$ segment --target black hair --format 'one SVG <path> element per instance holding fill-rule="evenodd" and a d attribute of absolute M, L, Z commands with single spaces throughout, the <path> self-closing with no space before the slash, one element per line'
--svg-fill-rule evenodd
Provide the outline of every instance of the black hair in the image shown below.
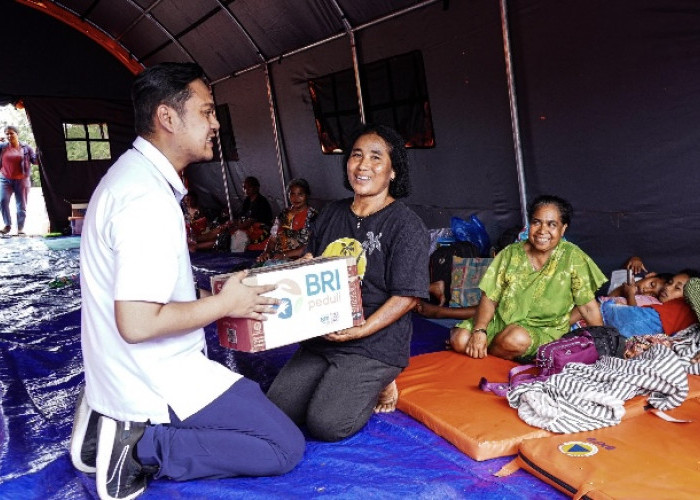
<path fill-rule="evenodd" d="M 666 283 L 672 279 L 674 275 L 675 274 L 671 273 L 664 272 L 662 273 L 655 273 L 657 274 L 653 277 L 657 277 L 661 279 Z"/>
<path fill-rule="evenodd" d="M 286 192 L 288 197 L 292 187 L 298 187 L 302 189 L 308 198 L 311 194 L 309 182 L 302 178 L 296 178 L 289 181 Z"/>
<path fill-rule="evenodd" d="M 248 184 L 249 186 L 254 187 L 259 189 L 260 187 L 260 183 L 258 179 L 253 176 L 249 176 L 244 179 L 244 184 Z"/>
<path fill-rule="evenodd" d="M 6 125 L 4 131 L 6 134 L 7 130 L 11 130 L 15 132 L 15 134 L 19 135 L 19 131 L 17 127 L 13 125 Z"/>
<path fill-rule="evenodd" d="M 689 276 L 689 278 L 700 278 L 700 271 L 694 268 L 686 268 L 677 272 L 676 274 L 685 274 Z"/>
<path fill-rule="evenodd" d="M 394 198 L 400 198 L 408 196 L 410 192 L 410 185 L 408 156 L 404 145 L 405 141 L 398 132 L 391 128 L 383 125 L 375 125 L 371 124 L 365 126 L 353 139 L 346 151 L 344 157 L 343 167 L 345 172 L 346 166 L 352 152 L 352 145 L 362 136 L 372 134 L 377 135 L 383 139 L 389 148 L 391 166 L 395 174 L 395 178 L 390 182 L 389 189 L 389 194 Z M 344 176 L 344 185 L 348 190 L 352 189 L 346 174 Z"/>
<path fill-rule="evenodd" d="M 193 207 L 198 208 L 199 202 L 198 196 L 197 192 L 193 191 L 194 190 L 189 190 L 185 196 L 189 201 L 189 206 Z"/>
<path fill-rule="evenodd" d="M 569 202 L 557 196 L 551 195 L 540 195 L 532 201 L 527 210 L 528 221 L 532 221 L 536 210 L 543 206 L 550 205 L 555 205 L 559 211 L 561 222 L 564 224 L 569 225 L 573 214 L 573 207 Z"/>
<path fill-rule="evenodd" d="M 159 105 L 165 104 L 173 108 L 178 114 L 182 114 L 186 102 L 191 96 L 190 84 L 197 79 L 207 82 L 201 67 L 194 63 L 182 63 L 166 62 L 149 67 L 137 76 L 131 88 L 131 94 L 134 110 L 134 116 L 135 130 L 137 134 L 143 136 L 151 134 L 155 131 L 153 124 L 154 116 Z"/>

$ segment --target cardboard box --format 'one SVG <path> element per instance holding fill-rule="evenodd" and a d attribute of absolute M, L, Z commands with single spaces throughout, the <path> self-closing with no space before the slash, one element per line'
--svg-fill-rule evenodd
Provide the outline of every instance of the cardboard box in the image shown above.
<path fill-rule="evenodd" d="M 341 257 L 325 258 L 321 257 L 302 262 L 298 261 L 279 265 L 252 269 L 243 282 L 247 285 L 276 283 L 278 288 L 268 294 L 281 300 L 276 313 L 268 315 L 267 321 L 225 317 L 217 321 L 217 330 L 221 346 L 241 351 L 256 352 L 271 349 L 362 324 L 364 320 L 360 287 L 355 259 L 351 257 Z M 211 276 L 212 293 L 217 294 L 231 274 Z"/>

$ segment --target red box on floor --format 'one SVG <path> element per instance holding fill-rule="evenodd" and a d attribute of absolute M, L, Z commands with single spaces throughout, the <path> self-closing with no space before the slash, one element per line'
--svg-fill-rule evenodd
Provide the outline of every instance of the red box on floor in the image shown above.
<path fill-rule="evenodd" d="M 360 287 L 355 259 L 351 257 L 321 257 L 305 261 L 300 261 L 253 269 L 244 280 L 244 284 L 277 284 L 277 289 L 267 294 L 282 300 L 276 312 L 269 315 L 266 321 L 227 317 L 217 320 L 217 330 L 221 346 L 241 351 L 256 352 L 278 347 L 362 324 L 364 320 Z M 217 294 L 231 274 L 211 277 L 212 293 Z"/>

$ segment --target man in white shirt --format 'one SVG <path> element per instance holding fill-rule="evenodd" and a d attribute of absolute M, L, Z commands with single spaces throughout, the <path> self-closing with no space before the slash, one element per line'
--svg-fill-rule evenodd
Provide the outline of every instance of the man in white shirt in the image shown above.
<path fill-rule="evenodd" d="M 263 395 L 257 384 L 206 358 L 203 326 L 225 315 L 261 319 L 273 310 L 276 300 L 262 295 L 274 287 L 267 286 L 249 287 L 240 283 L 246 272 L 235 274 L 216 296 L 196 297 L 180 201 L 187 192 L 179 176 L 190 162 L 212 160 L 214 139 L 219 128 L 213 96 L 197 64 L 165 63 L 145 69 L 136 79 L 132 88 L 137 139 L 104 176 L 91 198 L 84 223 L 81 242 L 82 342 L 86 384 L 78 404 L 71 443 L 71 459 L 80 470 L 96 473 L 99 498 L 134 498 L 144 492 L 148 475 L 178 480 L 236 476 L 277 475 L 291 470 L 303 457 L 304 439 L 297 427 Z"/>

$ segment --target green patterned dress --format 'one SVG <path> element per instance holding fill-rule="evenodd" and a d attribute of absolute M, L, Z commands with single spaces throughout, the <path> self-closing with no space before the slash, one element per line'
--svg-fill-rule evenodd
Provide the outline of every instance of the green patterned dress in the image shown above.
<path fill-rule="evenodd" d="M 508 325 L 517 324 L 528 331 L 533 341 L 524 356 L 533 356 L 539 346 L 559 338 L 569 330 L 570 313 L 575 305 L 584 305 L 593 299 L 595 292 L 607 279 L 594 262 L 578 247 L 570 242 L 560 241 L 543 267 L 538 271 L 533 268 L 524 249 L 525 242 L 517 242 L 508 246 L 497 255 L 479 284 L 480 289 L 497 305 L 494 317 L 487 327 L 487 338 L 489 342 Z M 473 324 L 471 319 L 458 323 L 458 327 L 471 330 Z"/>

